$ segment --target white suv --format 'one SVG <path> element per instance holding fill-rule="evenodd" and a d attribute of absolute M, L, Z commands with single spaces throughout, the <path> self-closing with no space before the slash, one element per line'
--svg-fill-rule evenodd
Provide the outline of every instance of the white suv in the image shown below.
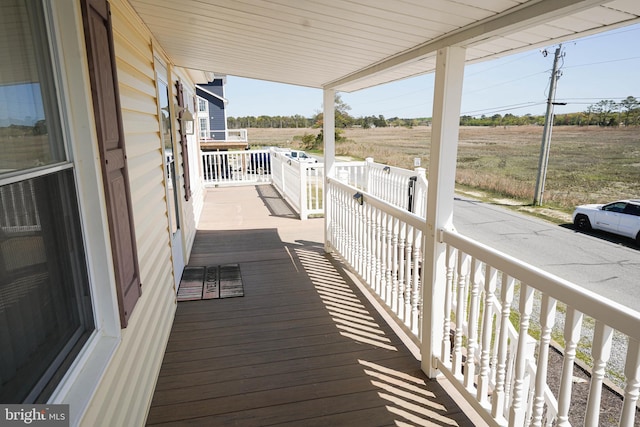
<path fill-rule="evenodd" d="M 592 204 L 577 206 L 573 214 L 573 222 L 576 228 L 583 230 L 588 230 L 595 229 L 609 232 L 635 239 L 637 244 L 640 245 L 640 200 L 622 200 L 607 204 Z"/>
<path fill-rule="evenodd" d="M 298 161 L 302 163 L 317 163 L 317 159 L 314 158 L 309 156 L 303 151 L 296 150 L 292 150 L 290 151 L 285 153 L 286 156 L 290 158 Z"/>

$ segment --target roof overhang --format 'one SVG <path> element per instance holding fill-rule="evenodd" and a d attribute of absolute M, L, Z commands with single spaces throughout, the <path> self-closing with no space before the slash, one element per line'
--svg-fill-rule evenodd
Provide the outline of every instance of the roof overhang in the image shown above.
<path fill-rule="evenodd" d="M 437 50 L 449 46 L 465 46 L 467 63 L 489 60 L 640 22 L 640 3 L 636 0 L 453 0 L 423 1 L 364 0 L 357 2 L 350 0 L 295 1 L 285 0 L 184 0 L 180 2 L 149 0 L 129 0 L 175 65 L 190 69 L 269 81 L 349 92 L 434 71 Z"/>

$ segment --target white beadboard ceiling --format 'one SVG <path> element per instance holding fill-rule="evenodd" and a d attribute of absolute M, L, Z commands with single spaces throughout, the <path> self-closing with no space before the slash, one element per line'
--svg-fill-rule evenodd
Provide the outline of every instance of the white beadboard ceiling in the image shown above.
<path fill-rule="evenodd" d="M 129 0 L 175 65 L 196 70 L 318 88 L 330 88 L 348 92 L 434 71 L 436 50 L 446 46 L 463 46 L 467 48 L 466 58 L 469 63 L 488 60 L 640 22 L 640 0 L 632 0 L 298 0 Z"/>

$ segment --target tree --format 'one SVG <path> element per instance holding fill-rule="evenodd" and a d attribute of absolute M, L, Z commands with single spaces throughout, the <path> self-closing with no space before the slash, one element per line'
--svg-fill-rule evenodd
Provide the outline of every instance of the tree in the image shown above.
<path fill-rule="evenodd" d="M 340 94 L 336 93 L 334 98 L 335 118 L 335 128 L 344 128 L 349 127 L 353 125 L 355 121 L 353 117 L 349 115 L 348 111 L 352 108 L 342 100 Z M 315 122 L 314 127 L 323 127 L 323 112 L 318 112 L 314 118 Z"/>
<path fill-rule="evenodd" d="M 620 106 L 624 111 L 624 117 L 623 122 L 626 127 L 637 122 L 638 115 L 638 111 L 640 106 L 640 102 L 634 96 L 629 96 L 620 102 Z"/>
<path fill-rule="evenodd" d="M 617 110 L 618 106 L 613 100 L 602 100 L 594 106 L 593 110 L 597 117 L 598 125 L 602 127 L 615 126 L 617 123 L 615 115 L 613 113 Z"/>

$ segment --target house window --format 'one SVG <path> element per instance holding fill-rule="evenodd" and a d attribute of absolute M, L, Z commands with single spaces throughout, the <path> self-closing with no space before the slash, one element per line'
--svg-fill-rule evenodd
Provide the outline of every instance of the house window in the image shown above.
<path fill-rule="evenodd" d="M 207 112 L 208 110 L 208 104 L 206 100 L 199 98 L 198 101 L 198 111 L 201 112 Z"/>
<path fill-rule="evenodd" d="M 207 118 L 199 118 L 199 123 L 200 135 L 201 139 L 205 139 L 209 137 L 208 120 Z"/>
<path fill-rule="evenodd" d="M 0 158 L 0 403 L 46 402 L 94 329 L 93 315 L 78 206 L 74 165 L 67 152 L 48 41 L 42 1 L 3 0 L 0 10 L 0 53 L 11 61 L 0 61 L 0 146 L 3 152 Z"/>

